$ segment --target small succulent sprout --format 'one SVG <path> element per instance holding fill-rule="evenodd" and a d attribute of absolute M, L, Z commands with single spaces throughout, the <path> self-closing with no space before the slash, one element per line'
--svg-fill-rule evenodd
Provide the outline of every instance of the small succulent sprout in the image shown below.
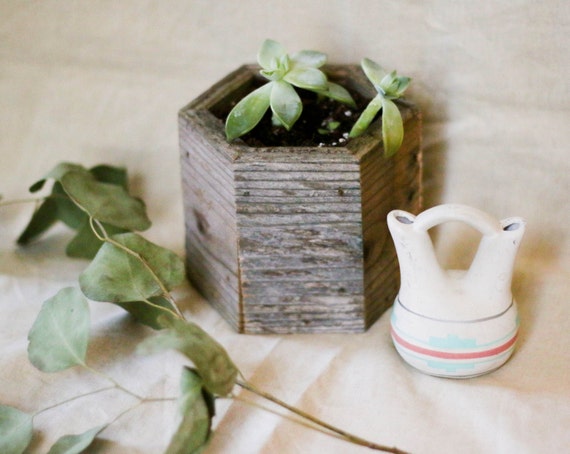
<path fill-rule="evenodd" d="M 409 77 L 401 76 L 397 76 L 396 70 L 389 73 L 385 71 L 375 62 L 365 57 L 361 63 L 362 68 L 366 76 L 374 86 L 378 94 L 373 98 L 357 120 L 350 132 L 349 136 L 352 138 L 361 135 L 368 127 L 380 110 L 383 110 L 382 117 L 382 132 L 385 154 L 386 157 L 390 157 L 396 153 L 402 144 L 404 132 L 403 127 L 403 123 L 400 112 L 393 100 L 400 98 L 407 88 L 411 80 Z"/>
<path fill-rule="evenodd" d="M 258 62 L 261 67 L 260 74 L 264 76 L 269 82 L 253 91 L 237 103 L 228 115 L 225 128 L 228 142 L 252 130 L 264 116 L 268 108 L 271 108 L 273 125 L 283 126 L 289 131 L 301 114 L 303 106 L 301 99 L 294 87 L 305 89 L 350 105 L 355 106 L 354 101 L 348 91 L 339 85 L 328 81 L 327 77 L 320 69 L 326 62 L 327 58 L 326 54 L 315 51 L 305 50 L 289 55 L 281 44 L 273 40 L 267 39 L 263 43 L 257 57 Z"/>
<path fill-rule="evenodd" d="M 324 127 L 318 129 L 319 134 L 325 135 L 329 134 L 334 131 L 340 126 L 340 122 L 336 121 L 325 121 L 322 126 Z"/>

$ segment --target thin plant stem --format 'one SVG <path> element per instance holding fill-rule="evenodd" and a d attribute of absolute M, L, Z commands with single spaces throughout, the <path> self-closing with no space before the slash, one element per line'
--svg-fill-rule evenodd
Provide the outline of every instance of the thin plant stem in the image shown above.
<path fill-rule="evenodd" d="M 33 203 L 39 203 L 51 198 L 65 198 L 61 195 L 57 194 L 50 194 L 50 195 L 38 197 L 33 197 L 16 199 L 8 200 L 3 200 L 2 196 L 0 196 L 0 207 L 22 204 Z"/>
<path fill-rule="evenodd" d="M 71 402 L 78 399 L 103 392 L 116 388 L 116 386 L 112 385 L 114 386 L 109 386 L 86 393 L 72 397 L 57 403 L 41 409 L 34 413 L 33 418 L 43 413 L 53 409 Z"/>
<path fill-rule="evenodd" d="M 105 379 L 114 385 L 115 388 L 120 390 L 125 393 L 130 395 L 142 402 L 144 399 L 143 397 L 135 393 L 124 387 L 113 378 L 104 373 L 97 370 L 91 367 L 86 364 L 81 364 L 85 369 L 94 374 Z"/>
<path fill-rule="evenodd" d="M 274 403 L 285 409 L 318 426 L 325 429 L 330 432 L 339 436 L 345 440 L 354 444 L 366 447 L 374 450 L 386 452 L 394 454 L 406 454 L 405 452 L 397 448 L 378 444 L 359 437 L 325 422 L 297 408 L 290 405 L 270 394 L 258 389 L 246 381 L 237 380 L 236 384 L 242 388 L 256 395 Z"/>

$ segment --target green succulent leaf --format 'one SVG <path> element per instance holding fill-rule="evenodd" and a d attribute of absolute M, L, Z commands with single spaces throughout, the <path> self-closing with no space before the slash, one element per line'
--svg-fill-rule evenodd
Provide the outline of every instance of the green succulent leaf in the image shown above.
<path fill-rule="evenodd" d="M 131 196 L 123 187 L 108 183 L 99 182 L 89 173 L 71 171 L 65 174 L 59 180 L 64 190 L 74 202 L 93 218 L 127 230 L 142 231 L 150 228 L 150 221 L 147 216 L 144 203 L 139 199 Z"/>
<path fill-rule="evenodd" d="M 354 100 L 350 94 L 345 88 L 338 84 L 329 81 L 327 84 L 327 89 L 323 91 L 319 91 L 318 93 L 325 96 L 340 102 L 348 105 L 351 107 L 356 108 L 356 104 Z"/>
<path fill-rule="evenodd" d="M 236 104 L 227 117 L 225 128 L 227 140 L 231 141 L 252 130 L 260 121 L 269 107 L 273 83 L 269 82 L 250 93 Z"/>
<path fill-rule="evenodd" d="M 148 354 L 170 349 L 179 351 L 192 361 L 204 383 L 204 387 L 213 395 L 226 396 L 230 394 L 235 384 L 238 372 L 236 367 L 223 347 L 195 323 L 175 319 L 170 321 L 162 318 L 158 321 L 163 325 L 168 325 L 168 329 L 162 331 L 158 334 L 144 341 L 139 347 L 139 352 Z"/>
<path fill-rule="evenodd" d="M 400 98 L 408 87 L 411 81 L 411 78 L 403 76 L 399 76 L 396 78 L 397 82 L 393 88 L 393 90 L 388 94 L 394 99 Z"/>
<path fill-rule="evenodd" d="M 315 91 L 322 91 L 327 89 L 327 79 L 325 74 L 319 69 L 308 67 L 297 67 L 284 74 L 283 80 L 297 87 Z"/>
<path fill-rule="evenodd" d="M 357 137 L 364 133 L 374 119 L 377 113 L 382 109 L 383 103 L 382 104 L 383 97 L 379 95 L 372 99 L 353 126 L 349 134 L 351 138 Z"/>
<path fill-rule="evenodd" d="M 0 405 L 0 452 L 4 454 L 22 454 L 31 441 L 33 434 L 33 417 L 30 415 L 10 406 Z"/>
<path fill-rule="evenodd" d="M 166 298 L 162 296 L 158 296 L 147 299 L 153 304 L 149 304 L 145 301 L 134 301 L 115 304 L 121 307 L 128 312 L 136 321 L 153 329 L 158 330 L 165 328 L 165 325 L 160 323 L 161 316 L 165 316 L 167 322 L 175 318 L 174 313 L 170 313 L 155 306 L 158 306 L 170 311 L 174 310 L 172 303 Z"/>
<path fill-rule="evenodd" d="M 361 62 L 361 66 L 365 74 L 372 84 L 376 87 L 380 87 L 383 80 L 387 74 L 385 70 L 377 63 L 365 57 Z"/>
<path fill-rule="evenodd" d="M 308 67 L 319 68 L 325 64 L 327 60 L 327 55 L 321 52 L 308 50 L 304 50 L 299 52 L 292 54 L 290 58 L 293 63 L 293 66 L 301 66 Z"/>
<path fill-rule="evenodd" d="M 282 81 L 278 81 L 273 84 L 270 100 L 270 105 L 273 113 L 285 127 L 289 131 L 301 114 L 302 110 L 302 103 L 300 97 L 291 85 Z"/>
<path fill-rule="evenodd" d="M 384 98 L 382 101 L 383 112 L 382 119 L 382 133 L 385 155 L 387 157 L 393 156 L 398 150 L 402 144 L 404 132 L 402 118 L 399 109 L 393 101 Z"/>
<path fill-rule="evenodd" d="M 195 369 L 184 368 L 181 378 L 181 382 L 180 411 L 182 415 L 182 420 L 167 449 L 165 454 L 192 454 L 201 452 L 207 443 L 211 433 L 211 424 L 213 416 L 213 406 L 210 405 L 214 398 L 203 386 L 203 381 Z"/>
<path fill-rule="evenodd" d="M 66 435 L 57 440 L 57 441 L 51 448 L 47 454 L 80 454 L 92 444 L 95 438 L 101 431 L 107 427 L 106 425 L 102 425 L 89 430 L 81 434 L 73 435 Z"/>
<path fill-rule="evenodd" d="M 276 69 L 282 57 L 286 55 L 286 51 L 284 47 L 279 43 L 275 41 L 270 39 L 266 39 L 263 43 L 258 53 L 257 59 L 260 66 L 265 69 Z"/>
<path fill-rule="evenodd" d="M 159 282 L 169 291 L 183 281 L 185 275 L 183 262 L 176 254 L 145 239 L 141 236 L 133 233 L 125 233 L 112 236 L 111 242 L 107 242 L 101 247 L 93 260 L 80 276 L 79 281 L 81 289 L 86 296 L 92 300 L 119 303 L 145 300 L 164 293 Z"/>
<path fill-rule="evenodd" d="M 72 287 L 68 287 L 61 290 L 53 297 L 45 301 L 29 333 L 28 356 L 31 363 L 40 370 L 46 372 L 57 372 L 78 365 L 84 365 L 89 337 L 89 328 L 90 320 L 88 303 L 79 290 Z"/>

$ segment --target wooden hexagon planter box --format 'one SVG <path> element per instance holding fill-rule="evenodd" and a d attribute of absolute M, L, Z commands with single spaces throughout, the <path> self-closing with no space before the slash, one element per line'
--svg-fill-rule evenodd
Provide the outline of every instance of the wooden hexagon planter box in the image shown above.
<path fill-rule="evenodd" d="M 392 304 L 399 285 L 397 258 L 386 224 L 386 213 L 397 208 L 418 213 L 421 199 L 421 119 L 419 111 L 412 105 L 400 104 L 405 130 L 403 146 L 394 158 L 384 159 L 379 120 L 375 121 L 365 135 L 349 141 L 345 147 L 250 147 L 240 140 L 227 144 L 222 113 L 249 91 L 258 75 L 256 66 L 243 66 L 226 77 L 179 112 L 179 124 L 188 271 L 190 281 L 239 333 L 363 332 Z M 331 79 L 370 98 L 374 95 L 372 88 L 358 66 L 327 66 L 325 71 Z"/>

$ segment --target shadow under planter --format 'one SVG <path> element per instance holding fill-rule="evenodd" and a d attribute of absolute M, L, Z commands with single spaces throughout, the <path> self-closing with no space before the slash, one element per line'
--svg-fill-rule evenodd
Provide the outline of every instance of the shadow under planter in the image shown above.
<path fill-rule="evenodd" d="M 229 144 L 226 140 L 220 112 L 231 110 L 231 105 L 248 93 L 258 77 L 258 67 L 247 65 L 237 69 L 189 104 L 179 112 L 179 125 L 188 276 L 191 282 L 239 333 L 278 333 L 363 332 L 392 304 L 399 287 L 399 272 L 395 250 L 389 238 L 386 216 L 393 209 L 402 209 L 414 213 L 419 212 L 421 201 L 421 115 L 416 107 L 408 103 L 398 103 L 404 122 L 404 143 L 396 155 L 388 159 L 384 158 L 380 119 L 375 120 L 365 135 L 347 142 L 346 147 L 252 147 L 239 140 Z M 324 68 L 330 79 L 370 99 L 375 95 L 359 67 L 351 65 L 331 65 Z"/>

